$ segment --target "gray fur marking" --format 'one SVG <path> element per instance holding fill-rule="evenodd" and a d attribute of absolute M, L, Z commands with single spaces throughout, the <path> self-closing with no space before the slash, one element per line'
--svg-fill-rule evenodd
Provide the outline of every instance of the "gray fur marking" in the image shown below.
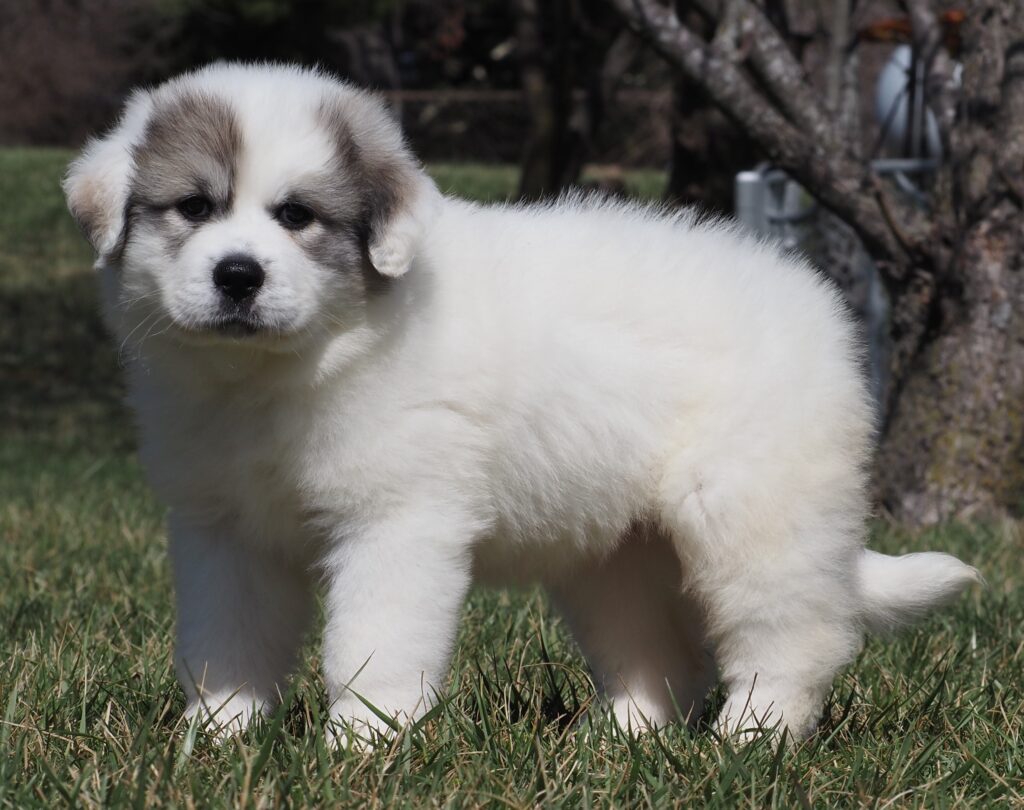
<path fill-rule="evenodd" d="M 189 92 L 155 109 L 148 122 L 142 141 L 133 148 L 135 170 L 129 195 L 125 239 L 133 223 L 143 223 L 159 229 L 166 241 L 169 256 L 174 259 L 196 227 L 172 214 L 173 206 L 184 197 L 197 193 L 207 196 L 214 204 L 215 215 L 223 215 L 230 209 L 239 155 L 243 146 L 241 131 L 234 114 L 226 101 L 207 94 Z"/>
<path fill-rule="evenodd" d="M 380 144 L 359 144 L 355 134 L 357 128 L 350 118 L 357 115 L 365 116 L 364 129 L 372 130 L 392 125 L 385 110 L 377 101 L 367 97 L 356 96 L 325 99 L 318 112 L 318 118 L 335 143 L 334 165 L 330 168 L 335 178 L 329 183 L 338 193 L 354 203 L 355 223 L 358 230 L 368 282 L 372 288 L 387 288 L 387 280 L 373 268 L 369 258 L 369 245 L 374 235 L 384 230 L 397 212 L 410 202 L 409 190 L 415 184 L 417 163 L 403 142 L 395 150 Z"/>
<path fill-rule="evenodd" d="M 201 193 L 209 197 L 221 213 L 230 207 L 238 159 L 243 143 L 241 132 L 232 110 L 225 101 L 206 94 L 191 92 L 181 96 L 171 103 L 154 109 L 141 142 L 132 149 L 136 168 L 129 197 L 136 203 L 155 208 L 167 208 L 190 194 Z"/>

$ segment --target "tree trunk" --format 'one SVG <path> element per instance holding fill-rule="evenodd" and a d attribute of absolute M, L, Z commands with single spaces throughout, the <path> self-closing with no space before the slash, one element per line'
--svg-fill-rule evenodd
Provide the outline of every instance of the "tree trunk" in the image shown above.
<path fill-rule="evenodd" d="M 894 322 L 919 323 L 920 345 L 896 375 L 897 385 L 878 460 L 877 477 L 880 500 L 899 520 L 919 525 L 974 516 L 993 517 L 1021 513 L 1024 502 L 1024 181 L 1024 3 L 980 0 L 969 5 L 963 31 L 963 85 L 959 101 L 960 116 L 949 129 L 949 160 L 932 193 L 937 256 L 932 285 L 921 285 L 917 298 L 925 318 L 905 312 L 913 295 L 894 298 Z"/>
<path fill-rule="evenodd" d="M 763 152 L 747 138 L 743 129 L 737 126 L 718 110 L 698 83 L 678 72 L 673 81 L 671 125 L 672 146 L 669 173 L 665 193 L 666 201 L 678 205 L 696 205 L 718 214 L 728 214 L 734 210 L 733 189 L 735 175 L 740 171 L 753 169 L 764 157 Z M 714 32 L 709 21 L 683 0 L 675 0 L 676 12 L 706 39 Z"/>
<path fill-rule="evenodd" d="M 718 214 L 727 214 L 733 210 L 733 182 L 737 172 L 754 168 L 764 154 L 749 139 L 719 111 L 710 104 L 699 87 L 684 77 L 677 77 L 673 87 L 672 136 L 671 164 L 665 195 L 667 200 L 675 204 L 696 205 Z"/>
<path fill-rule="evenodd" d="M 534 200 L 554 195 L 579 182 L 589 150 L 604 117 L 605 103 L 616 88 L 623 72 L 627 69 L 638 46 L 616 15 L 598 6 L 577 0 L 517 0 L 518 17 L 517 36 L 523 91 L 530 118 L 530 128 L 525 145 L 519 192 L 520 199 Z"/>
<path fill-rule="evenodd" d="M 951 274 L 964 282 L 957 302 L 952 294 L 944 299 L 943 312 L 935 313 L 937 334 L 929 340 L 907 372 L 878 455 L 877 478 L 881 502 L 897 519 L 917 525 L 933 524 L 944 520 L 1018 512 L 1024 504 L 1024 237 L 1024 221 L 1018 208 L 1005 201 L 969 229 Z"/>
<path fill-rule="evenodd" d="M 523 89 L 530 116 L 530 128 L 525 147 L 520 182 L 519 195 L 521 199 L 534 200 L 555 194 L 577 181 L 582 165 L 582 140 L 578 122 L 574 120 L 574 100 L 573 96 L 575 69 L 569 50 L 569 10 L 566 0 L 558 0 L 546 11 L 537 0 L 518 0 L 519 19 L 516 27 Z"/>

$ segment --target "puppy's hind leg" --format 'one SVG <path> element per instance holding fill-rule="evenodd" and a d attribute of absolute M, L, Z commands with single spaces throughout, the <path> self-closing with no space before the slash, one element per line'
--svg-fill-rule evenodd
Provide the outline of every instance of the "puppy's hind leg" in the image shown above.
<path fill-rule="evenodd" d="M 639 731 L 681 718 L 692 723 L 697 721 L 714 678 L 714 666 L 704 649 L 703 622 L 698 608 L 682 593 L 680 565 L 668 539 L 649 526 L 636 526 L 623 539 L 620 546 L 608 557 L 590 560 L 574 568 L 570 575 L 550 585 L 551 596 L 567 621 L 590 666 L 598 686 L 622 728 Z"/>
<path fill-rule="evenodd" d="M 244 729 L 254 713 L 267 711 L 285 689 L 287 678 L 294 666 L 311 616 L 311 591 L 304 575 L 279 561 L 268 557 L 260 549 L 215 531 L 190 525 L 172 517 L 170 547 L 174 573 L 177 608 L 177 641 L 175 659 L 179 678 L 187 698 L 186 716 L 198 715 L 211 730 L 223 736 Z"/>
<path fill-rule="evenodd" d="M 717 722 L 721 733 L 732 735 L 786 727 L 798 739 L 809 735 L 817 724 L 822 704 L 838 670 L 852 660 L 862 641 L 854 563 L 860 553 L 861 516 L 855 487 L 845 494 L 839 485 L 826 497 L 786 491 L 728 488 L 707 479 L 672 498 L 663 515 L 664 524 L 670 528 L 687 574 L 689 587 L 706 611 L 708 632 L 728 697 Z M 722 480 L 751 482 L 742 476 L 726 476 Z"/>

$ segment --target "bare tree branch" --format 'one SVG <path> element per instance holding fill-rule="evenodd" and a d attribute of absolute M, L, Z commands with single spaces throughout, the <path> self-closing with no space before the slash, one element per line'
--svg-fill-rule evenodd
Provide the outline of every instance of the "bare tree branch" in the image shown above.
<path fill-rule="evenodd" d="M 749 22 L 751 42 L 750 51 L 750 61 L 754 71 L 769 88 L 772 94 L 789 118 L 796 124 L 807 131 L 830 149 L 841 149 L 844 139 L 807 81 L 803 68 L 792 53 L 784 40 L 760 8 L 751 3 L 746 3 L 746 18 Z"/>
<path fill-rule="evenodd" d="M 948 153 L 950 146 L 950 137 L 955 117 L 954 79 L 953 75 L 954 63 L 944 48 L 944 29 L 931 0 L 903 0 L 910 18 L 913 43 L 916 52 L 924 62 L 925 74 L 928 78 L 925 89 L 926 103 L 935 115 L 943 148 Z"/>
<path fill-rule="evenodd" d="M 835 148 L 842 143 L 842 137 L 821 106 L 805 78 L 803 68 L 792 53 L 783 38 L 761 8 L 745 0 L 696 0 L 696 4 L 706 16 L 721 20 L 727 15 L 729 4 L 733 3 L 736 23 L 733 27 L 737 36 L 742 37 L 742 48 L 754 71 L 771 93 L 776 104 L 794 125 L 811 133 L 823 143 Z"/>
<path fill-rule="evenodd" d="M 1020 135 L 1024 130 L 1024 9 L 1019 2 L 1007 4 L 1002 10 L 1004 31 L 1002 43 L 1005 64 L 1000 111 L 997 119 L 998 137 L 1005 146 L 1000 153 L 999 172 L 1012 192 L 1019 196 L 1024 188 L 1024 144 Z"/>
<path fill-rule="evenodd" d="M 860 86 L 859 55 L 852 29 L 852 0 L 831 0 L 832 4 L 828 28 L 828 45 L 826 70 L 827 104 L 832 114 L 843 147 L 851 158 L 860 161 L 863 156 L 862 134 L 859 95 Z"/>
<path fill-rule="evenodd" d="M 1024 146 L 1020 134 L 1024 129 L 1024 12 L 1021 1 L 980 0 L 963 22 L 963 35 L 977 45 L 965 53 L 962 86 L 959 91 L 964 114 L 953 133 L 951 159 L 956 189 L 954 199 L 959 211 L 996 205 L 1007 189 L 1011 197 L 1019 196 L 1024 189 Z"/>
<path fill-rule="evenodd" d="M 891 281 L 900 284 L 908 263 L 895 260 L 909 255 L 912 264 L 930 264 L 928 221 L 918 214 L 903 210 L 899 239 L 890 227 L 875 197 L 880 192 L 867 167 L 838 149 L 829 125 L 823 137 L 812 127 L 796 127 L 757 89 L 730 58 L 686 28 L 672 11 L 651 0 L 611 0 L 631 27 L 652 44 L 656 51 L 705 90 L 713 101 L 748 132 L 768 153 L 772 160 L 808 188 L 822 203 L 854 227 Z M 812 92 L 801 72 L 789 69 L 796 64 L 791 55 L 772 63 L 770 74 L 779 98 L 808 98 Z M 778 34 L 763 17 L 766 27 L 762 54 L 775 53 L 773 44 L 782 42 Z"/>
<path fill-rule="evenodd" d="M 844 76 L 843 71 L 850 32 L 850 15 L 849 0 L 832 0 L 831 14 L 828 26 L 829 42 L 826 70 L 827 102 L 832 110 L 840 110 Z"/>

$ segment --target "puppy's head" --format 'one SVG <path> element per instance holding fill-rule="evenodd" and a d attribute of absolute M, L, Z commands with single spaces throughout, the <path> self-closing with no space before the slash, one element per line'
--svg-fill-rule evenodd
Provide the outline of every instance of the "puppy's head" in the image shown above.
<path fill-rule="evenodd" d="M 99 255 L 97 265 L 104 274 L 106 316 L 126 340 L 158 334 L 193 343 L 243 343 L 270 349 L 294 349 L 296 343 L 341 331 L 358 322 L 368 299 L 408 270 L 437 204 L 437 192 L 406 147 L 397 126 L 376 98 L 316 73 L 288 67 L 216 65 L 131 97 L 120 123 L 106 137 L 92 142 L 71 166 L 64 185 L 70 209 Z"/>

